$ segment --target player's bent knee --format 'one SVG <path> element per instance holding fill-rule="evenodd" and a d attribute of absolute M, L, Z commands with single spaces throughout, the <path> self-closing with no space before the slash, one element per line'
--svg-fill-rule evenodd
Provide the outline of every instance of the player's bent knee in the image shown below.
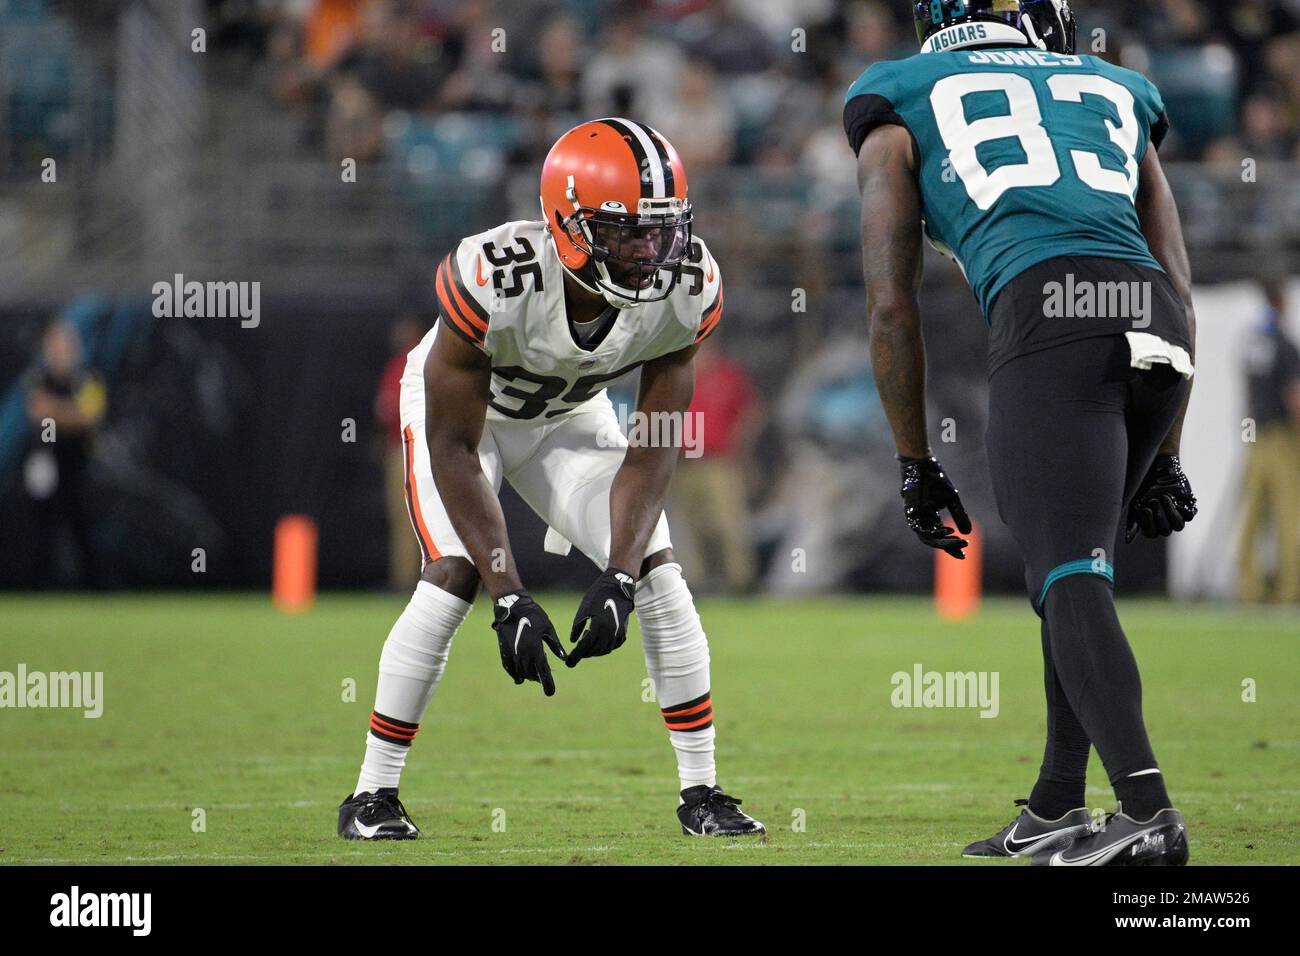
<path fill-rule="evenodd" d="M 421 579 L 468 603 L 472 603 L 477 593 L 480 581 L 478 573 L 473 564 L 466 558 L 454 556 L 440 558 L 426 565 L 421 574 Z"/>
<path fill-rule="evenodd" d="M 638 613 L 652 606 L 687 606 L 694 610 L 693 599 L 682 573 L 681 565 L 669 559 L 648 568 L 643 563 L 642 574 L 636 584 L 635 595 L 635 603 Z M 646 563 L 663 554 L 671 555 L 671 549 L 666 549 L 646 559 Z"/>
<path fill-rule="evenodd" d="M 665 562 L 648 572 L 637 584 L 635 598 L 636 613 L 640 621 L 643 643 L 649 652 L 670 656 L 673 661 L 673 669 L 688 672 L 697 667 L 707 664 L 709 656 L 708 643 L 689 589 L 681 573 L 681 566 L 673 562 Z"/>

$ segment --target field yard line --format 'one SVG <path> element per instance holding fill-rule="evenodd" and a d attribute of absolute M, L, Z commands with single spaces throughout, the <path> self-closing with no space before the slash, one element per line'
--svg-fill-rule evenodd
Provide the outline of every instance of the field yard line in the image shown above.
<path fill-rule="evenodd" d="M 416 859 L 414 847 L 409 855 L 395 850 L 379 854 L 368 850 L 321 851 L 317 853 L 243 854 L 203 853 L 113 857 L 108 859 L 66 858 L 45 857 L 7 860 L 0 866 L 17 867 L 25 865 L 108 865 L 118 863 L 143 863 L 185 860 L 205 861 L 254 861 L 296 865 L 326 865 L 330 857 L 370 857 L 377 863 L 404 862 L 419 863 L 420 859 L 432 856 L 449 858 L 547 854 L 606 853 L 617 850 L 618 846 L 522 847 L 447 851 L 421 849 Z M 721 845 L 721 852 L 763 852 L 836 849 L 843 850 L 863 850 L 932 848 L 936 849 L 961 847 L 962 843 L 922 843 L 910 842 L 813 842 L 789 844 L 729 843 Z M 1300 841 L 1268 841 L 1270 846 L 1295 846 Z M 304 863 L 286 862 L 290 856 L 306 858 Z M 689 865 L 707 865 L 702 862 Z"/>
<path fill-rule="evenodd" d="M 903 842 L 842 843 L 816 842 L 796 844 L 799 848 L 820 849 L 840 848 L 845 849 L 890 849 L 920 847 L 927 848 L 964 847 L 966 844 L 959 842 L 937 842 L 907 841 Z"/>
<path fill-rule="evenodd" d="M 206 854 L 173 854 L 169 855 L 112 857 L 108 859 L 66 858 L 26 858 L 6 861 L 6 866 L 36 865 L 111 865 L 127 862 L 154 862 L 189 859 L 198 860 L 270 860 L 283 858 L 269 855 Z"/>
<path fill-rule="evenodd" d="M 25 864 L 58 865 L 119 862 L 158 862 L 176 860 L 261 860 L 282 861 L 291 856 L 320 856 L 321 860 L 333 856 L 368 857 L 385 860 L 394 858 L 409 859 L 401 850 L 394 848 L 381 855 L 366 849 L 344 850 L 296 851 L 288 850 L 275 854 L 227 854 L 219 852 L 120 856 L 104 860 L 81 858 L 57 858 L 49 857 L 14 859 L 7 860 L 5 865 L 21 865 Z M 961 843 L 930 843 L 917 841 L 895 842 L 853 842 L 843 843 L 811 841 L 779 844 L 750 842 L 723 842 L 719 848 L 722 852 L 752 852 L 839 849 L 861 850 L 870 849 L 931 848 L 961 847 Z M 459 850 L 418 850 L 420 856 L 442 856 L 447 857 L 590 853 L 606 853 L 620 849 L 618 845 L 585 846 L 470 848 Z M 411 855 L 416 854 L 416 848 L 411 847 Z"/>
<path fill-rule="evenodd" d="M 331 801 L 305 800 L 295 801 L 220 803 L 200 803 L 193 801 L 184 802 L 180 801 L 148 804 L 134 804 L 116 807 L 114 812 L 177 811 L 187 811 L 200 808 L 206 811 L 223 810 L 250 810 L 276 808 L 299 809 L 307 809 L 321 807 L 337 808 L 337 804 Z M 102 803 L 88 803 L 84 805 L 61 801 L 60 810 L 66 812 L 81 809 L 102 809 Z"/>
<path fill-rule="evenodd" d="M 295 801 L 244 802 L 232 803 L 200 803 L 192 801 L 177 801 L 147 804 L 133 804 L 116 807 L 115 812 L 176 811 L 186 811 L 200 807 L 206 811 L 223 810 L 292 809 L 335 808 L 339 805 L 331 800 L 299 800 Z M 614 799 L 613 795 L 589 796 L 569 794 L 562 796 L 475 796 L 462 799 L 414 798 L 407 801 L 415 809 L 436 809 L 475 803 L 485 806 L 504 806 L 527 803 L 585 804 L 604 804 Z M 60 801 L 60 810 L 66 812 L 79 810 L 102 809 L 102 804 L 97 802 L 78 803 Z M 627 799 L 641 800 L 643 795 L 625 795 Z"/>
<path fill-rule="evenodd" d="M 111 857 L 106 860 L 81 858 L 30 858 L 8 860 L 4 865 L 66 865 L 70 864 L 93 865 L 123 862 L 155 862 L 175 860 L 261 860 L 282 861 L 291 856 L 319 856 L 322 863 L 329 857 L 346 856 L 367 856 L 382 860 L 392 859 L 402 851 L 394 850 L 382 855 L 365 850 L 330 850 L 317 853 L 288 851 L 277 854 L 244 854 L 198 853 Z M 605 853 L 615 850 L 617 846 L 605 845 L 586 847 L 512 847 L 449 851 L 443 850 L 421 850 L 420 855 L 455 857 L 471 855 L 500 855 L 557 853 Z"/>
<path fill-rule="evenodd" d="M 635 802 L 653 798 L 658 789 L 652 787 L 641 793 L 586 795 L 569 793 L 561 796 L 499 795 L 480 795 L 464 798 L 415 797 L 409 801 L 413 808 L 435 811 L 452 806 L 463 807 L 468 803 L 496 806 L 527 804 L 583 805 L 608 803 L 612 800 Z M 338 806 L 331 800 L 297 800 L 289 801 L 206 803 L 176 801 L 118 806 L 114 812 L 187 811 L 201 806 L 205 810 L 311 809 Z M 849 803 L 862 802 L 862 793 L 869 791 L 947 791 L 950 785 L 896 784 L 864 785 L 857 793 L 782 793 L 774 809 L 803 802 L 845 801 Z M 1269 797 L 1290 797 L 1300 795 L 1300 789 L 1275 788 L 1254 790 L 1242 796 L 1256 802 Z M 1178 793 L 1183 800 L 1218 800 L 1224 798 L 1221 793 L 1180 787 Z M 984 799 L 1002 795 L 1002 790 L 967 790 L 952 792 L 951 796 L 969 799 Z M 101 804 L 89 802 L 84 805 L 65 800 L 59 802 L 62 812 L 101 808 Z M 1113 792 L 1107 787 L 1089 785 L 1086 792 L 1091 796 L 1110 798 Z"/>

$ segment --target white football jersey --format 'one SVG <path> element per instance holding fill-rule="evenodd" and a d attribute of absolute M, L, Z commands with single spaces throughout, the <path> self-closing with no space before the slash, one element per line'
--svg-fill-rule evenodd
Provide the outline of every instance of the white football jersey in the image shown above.
<path fill-rule="evenodd" d="M 483 350 L 491 358 L 492 376 L 489 416 L 517 419 L 550 418 L 570 412 L 604 391 L 606 385 L 646 362 L 700 342 L 715 330 L 722 314 L 723 300 L 720 270 L 701 239 L 694 236 L 677 285 L 665 299 L 620 312 L 600 342 L 588 351 L 577 345 L 566 316 L 563 270 L 543 221 L 514 221 L 465 239 L 438 266 L 436 280 L 440 324 Z"/>

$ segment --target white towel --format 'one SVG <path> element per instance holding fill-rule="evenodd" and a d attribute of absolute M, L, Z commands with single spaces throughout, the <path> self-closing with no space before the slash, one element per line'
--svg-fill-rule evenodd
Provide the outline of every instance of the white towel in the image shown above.
<path fill-rule="evenodd" d="M 1186 379 L 1192 378 L 1194 370 L 1190 356 L 1186 350 L 1151 333 L 1130 331 L 1125 333 L 1130 347 L 1132 367 L 1147 370 L 1157 363 L 1170 365 Z"/>
<path fill-rule="evenodd" d="M 561 556 L 566 556 L 570 553 L 572 546 L 570 542 L 553 529 L 548 527 L 544 542 L 544 551 Z"/>

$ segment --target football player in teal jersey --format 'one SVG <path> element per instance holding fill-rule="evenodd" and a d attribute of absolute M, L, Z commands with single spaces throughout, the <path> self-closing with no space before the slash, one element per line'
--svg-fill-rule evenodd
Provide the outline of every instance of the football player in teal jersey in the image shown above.
<path fill-rule="evenodd" d="M 871 360 L 901 461 L 905 519 L 925 544 L 962 559 L 971 525 L 953 485 L 930 450 L 925 417 L 925 357 L 918 302 L 923 235 L 960 265 L 990 326 L 988 455 L 999 512 L 1024 554 L 1029 599 L 1041 622 L 1047 705 L 1047 742 L 1039 777 L 1016 820 L 999 832 L 966 848 L 967 856 L 1026 856 L 1051 865 L 1178 865 L 1188 858 L 1185 821 L 1172 805 L 1144 726 L 1139 670 L 1114 608 L 1112 550 L 1122 521 L 1128 537 L 1169 535 L 1195 516 L 1196 502 L 1178 460 L 1179 440 L 1193 373 L 1194 327 L 1189 265 L 1174 201 L 1156 152 L 1169 126 L 1160 94 L 1145 77 L 1074 51 L 1075 19 L 1066 0 L 924 0 L 913 4 L 921 53 L 903 61 L 874 63 L 847 91 L 845 130 L 858 157 Z M 1120 805 L 1103 827 L 1094 827 L 1084 804 L 1086 765 L 1095 745 Z"/>

